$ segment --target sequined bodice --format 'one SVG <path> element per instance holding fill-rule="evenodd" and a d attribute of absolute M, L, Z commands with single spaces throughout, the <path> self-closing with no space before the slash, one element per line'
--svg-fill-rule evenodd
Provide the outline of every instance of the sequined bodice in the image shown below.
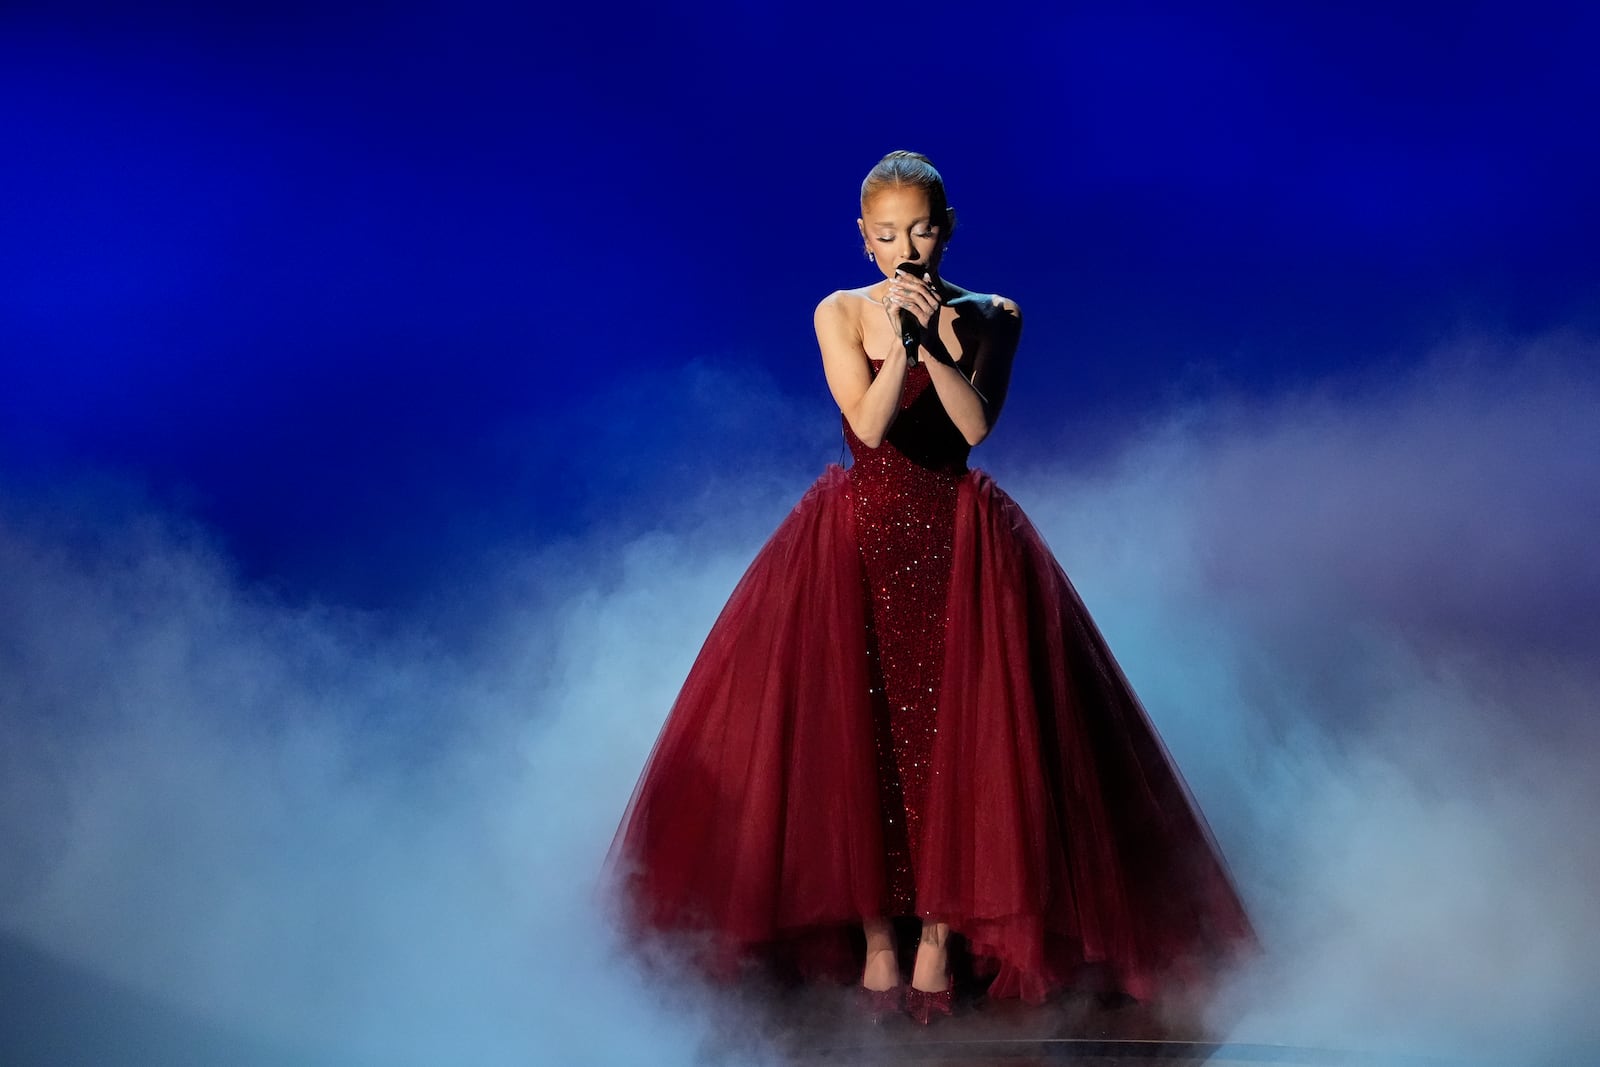
<path fill-rule="evenodd" d="M 933 386 L 925 360 L 908 369 L 900 400 L 900 410 L 889 430 L 885 442 L 875 449 L 863 444 L 841 415 L 844 434 L 852 455 L 853 464 L 865 474 L 883 475 L 906 465 L 949 476 L 965 473 L 970 447 L 946 413 Z M 875 375 L 883 361 L 872 360 Z"/>
<path fill-rule="evenodd" d="M 880 447 L 868 448 L 844 422 L 844 433 L 855 461 L 850 469 L 855 530 L 870 607 L 867 637 L 888 873 L 884 915 L 916 913 L 915 866 L 920 847 L 921 818 L 936 731 L 957 496 L 970 448 L 942 407 L 924 363 L 908 369 L 896 418 Z"/>

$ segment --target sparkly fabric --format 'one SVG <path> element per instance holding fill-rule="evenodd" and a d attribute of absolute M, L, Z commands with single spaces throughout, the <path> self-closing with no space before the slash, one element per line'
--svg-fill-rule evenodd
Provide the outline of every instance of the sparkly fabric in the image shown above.
<path fill-rule="evenodd" d="M 923 803 L 927 790 L 938 717 L 956 500 L 968 449 L 945 416 L 924 362 L 908 370 L 897 417 L 879 448 L 866 446 L 844 421 L 844 432 L 854 459 L 849 472 L 854 496 L 855 529 L 870 606 L 866 634 L 887 870 L 885 915 L 916 914 L 915 868 L 918 857 Z"/>
<path fill-rule="evenodd" d="M 710 977 L 738 983 L 753 965 L 816 979 L 860 981 L 863 919 L 909 913 L 945 922 L 987 996 L 1043 1003 L 1065 988 L 1123 992 L 1142 1000 L 1174 990 L 1187 1000 L 1256 947 L 1254 933 L 1209 829 L 1151 722 L 1069 579 L 1021 508 L 982 471 L 967 468 L 968 447 L 943 409 L 925 367 L 910 368 L 896 418 L 881 446 L 869 449 L 844 428 L 855 464 L 828 466 L 753 558 L 709 632 L 661 728 L 607 854 L 605 886 L 631 944 L 665 939 L 674 951 L 640 956 L 666 963 L 672 981 L 688 965 Z"/>

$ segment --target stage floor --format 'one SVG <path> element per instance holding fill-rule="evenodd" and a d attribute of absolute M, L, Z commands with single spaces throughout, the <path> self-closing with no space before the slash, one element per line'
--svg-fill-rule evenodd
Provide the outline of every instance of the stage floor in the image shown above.
<path fill-rule="evenodd" d="M 1091 996 L 1071 997 L 1038 1008 L 1014 1001 L 957 1003 L 955 1016 L 937 1019 L 925 1028 L 900 1015 L 876 1024 L 856 1013 L 851 996 L 815 992 L 805 999 L 789 999 L 767 1009 L 760 1040 L 795 1067 L 869 1067 L 923 1063 L 955 1067 L 1020 1067 L 1069 1063 L 1077 1067 L 1125 1067 L 1131 1063 L 1165 1067 L 1260 1065 L 1292 1065 L 1324 1067 L 1451 1067 L 1446 1060 L 1272 1044 L 1229 1042 L 1191 1022 L 1176 1021 L 1140 1004 L 1108 1005 Z M 716 1049 L 739 1060 L 737 1048 Z"/>

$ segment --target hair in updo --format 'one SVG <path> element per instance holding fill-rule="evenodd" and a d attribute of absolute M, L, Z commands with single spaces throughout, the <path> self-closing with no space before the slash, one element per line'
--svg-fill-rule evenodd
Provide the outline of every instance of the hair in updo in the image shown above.
<path fill-rule="evenodd" d="M 925 154 L 907 150 L 898 150 L 887 153 L 869 172 L 861 186 L 860 201 L 863 211 L 873 196 L 884 189 L 901 186 L 919 188 L 925 191 L 929 198 L 932 224 L 939 226 L 941 233 L 941 243 L 948 240 L 952 228 L 943 178 Z"/>

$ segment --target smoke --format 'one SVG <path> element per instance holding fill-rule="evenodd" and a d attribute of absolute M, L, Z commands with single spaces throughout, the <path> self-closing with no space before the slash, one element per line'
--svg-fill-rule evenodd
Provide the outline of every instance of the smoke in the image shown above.
<path fill-rule="evenodd" d="M 203 1034 L 237 1063 L 692 1062 L 727 1038 L 717 999 L 691 991 L 669 1004 L 625 963 L 593 900 L 593 877 L 666 708 L 743 565 L 805 486 L 761 472 L 687 494 L 646 536 L 506 549 L 496 556 L 500 580 L 465 641 L 422 614 L 401 624 L 286 600 L 240 579 L 206 532 L 100 484 L 9 497 L 0 517 L 0 984 L 0 1049 L 8 1063 L 57 1062 L 116 1043 L 129 1063 L 126 1027 L 144 1026 L 138 1062 L 181 1063 Z M 1037 456 L 991 468 L 1051 541 L 1149 708 L 1217 833 L 1269 948 L 1265 959 L 1233 982 L 1220 1009 L 1235 1039 L 1539 1062 L 1600 1045 L 1587 1005 L 1600 990 L 1600 844 L 1588 823 L 1600 800 L 1594 773 L 1600 560 L 1585 541 L 1600 519 L 1600 382 L 1591 342 L 1566 337 L 1511 349 L 1462 342 L 1394 376 L 1262 399 L 1209 397 L 1151 420 L 1091 471 Z M 66 1020 L 75 996 L 95 1000 L 100 1026 Z M 707 391 L 708 411 L 749 399 Z"/>
<path fill-rule="evenodd" d="M 1039 470 L 1018 482 L 1119 652 L 1223 841 L 1269 946 L 1265 961 L 1240 979 L 1219 1017 L 1235 1018 L 1234 1039 L 1471 1057 L 1499 1063 L 1559 1062 L 1600 1047 L 1590 1004 L 1600 989 L 1600 840 L 1591 829 L 1600 794 L 1593 766 L 1600 744 L 1600 561 L 1589 538 L 1600 520 L 1600 386 L 1592 345 L 1561 337 L 1511 351 L 1484 342 L 1456 344 L 1391 379 L 1339 384 L 1266 402 L 1215 401 L 1169 418 L 1094 477 L 1072 479 Z"/>
<path fill-rule="evenodd" d="M 688 556 L 698 537 L 643 539 L 608 553 L 600 583 L 571 582 L 572 550 L 548 550 L 505 578 L 526 588 L 525 608 L 486 627 L 475 660 L 450 659 L 424 631 L 379 637 L 375 621 L 316 607 L 295 608 L 237 580 L 202 532 L 91 493 L 11 507 L 0 527 L 0 709 L 0 919 L 10 993 L 1 1012 L 5 1062 L 187 1063 L 197 1035 L 218 1027 L 228 1063 L 527 1063 L 530 1049 L 559 1062 L 691 1062 L 710 1025 L 706 1012 L 670 1011 L 622 965 L 592 903 L 594 877 L 655 724 L 694 650 L 688 635 L 706 628 L 738 571 L 726 555 Z M 91 1018 L 116 1019 L 123 1004 L 121 1032 L 97 1034 Z"/>

